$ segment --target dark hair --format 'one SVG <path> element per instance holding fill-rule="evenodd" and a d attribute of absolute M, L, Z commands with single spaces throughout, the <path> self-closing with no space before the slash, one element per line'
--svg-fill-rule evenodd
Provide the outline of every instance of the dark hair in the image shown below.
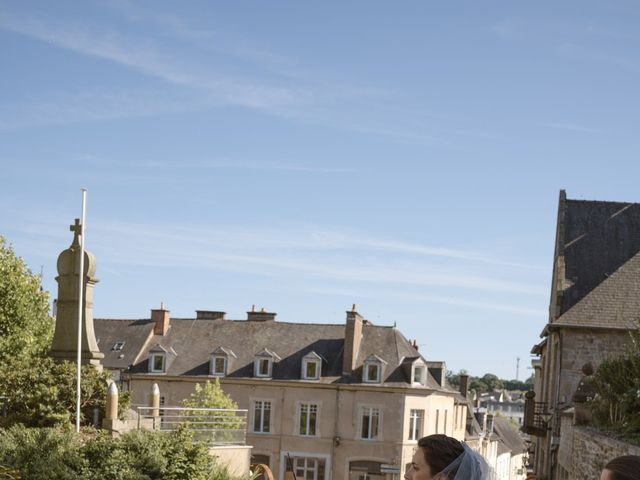
<path fill-rule="evenodd" d="M 640 480 L 640 456 L 630 455 L 616 457 L 603 467 L 613 473 L 613 480 Z"/>
<path fill-rule="evenodd" d="M 464 448 L 461 442 L 455 439 L 442 434 L 434 434 L 422 438 L 418 440 L 418 445 L 422 450 L 426 462 L 430 467 L 432 476 L 441 472 L 460 455 L 464 452 Z"/>

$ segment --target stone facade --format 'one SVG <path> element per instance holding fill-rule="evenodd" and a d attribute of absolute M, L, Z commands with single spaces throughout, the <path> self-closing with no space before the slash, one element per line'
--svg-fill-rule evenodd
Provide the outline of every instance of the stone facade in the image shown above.
<path fill-rule="evenodd" d="M 605 464 L 614 458 L 623 455 L 640 455 L 640 446 L 632 445 L 607 436 L 596 430 L 586 427 L 574 427 L 572 436 L 573 440 L 573 455 L 569 480 L 598 479 Z"/>

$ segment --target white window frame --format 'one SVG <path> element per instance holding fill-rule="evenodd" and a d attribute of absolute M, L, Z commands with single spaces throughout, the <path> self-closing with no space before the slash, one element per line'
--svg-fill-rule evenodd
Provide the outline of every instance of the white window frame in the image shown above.
<path fill-rule="evenodd" d="M 251 400 L 251 429 L 252 433 L 263 435 L 269 434 L 273 434 L 274 416 L 273 418 L 274 410 L 274 406 L 275 402 L 271 399 L 263 398 L 255 398 Z M 260 413 L 260 430 L 255 430 L 256 414 L 256 407 L 261 404 L 259 409 Z M 265 411 L 269 410 L 269 417 L 268 430 L 265 431 Z M 268 408 L 265 408 L 265 404 L 268 404 Z"/>
<path fill-rule="evenodd" d="M 214 376 L 226 376 L 227 374 L 228 359 L 226 355 L 217 354 L 212 356 L 211 361 L 211 369 L 210 374 Z M 223 372 L 216 371 L 216 362 L 219 358 L 223 360 Z"/>
<path fill-rule="evenodd" d="M 412 368 L 412 384 L 417 385 L 425 385 L 425 381 L 426 377 L 425 373 L 426 371 L 426 367 L 424 364 L 420 363 L 418 364 L 414 364 Z M 420 370 L 421 374 L 421 375 L 419 380 L 416 380 L 416 371 Z"/>
<path fill-rule="evenodd" d="M 306 452 L 291 452 L 281 451 L 280 456 L 280 479 L 284 479 L 287 466 L 287 459 L 286 455 L 289 454 L 294 464 L 295 469 L 295 460 L 300 458 L 305 459 L 316 459 L 324 461 L 324 466 L 325 474 L 323 478 L 315 476 L 315 480 L 327 480 L 331 478 L 331 474 L 332 468 L 330 455 L 324 453 Z"/>
<path fill-rule="evenodd" d="M 320 437 L 320 416 L 321 406 L 319 402 L 307 401 L 300 401 L 297 405 L 297 411 L 296 422 L 294 427 L 296 436 L 309 437 Z M 302 433 L 301 423 L 302 419 L 303 409 L 306 405 L 308 409 L 307 416 L 307 421 L 304 429 L 307 433 Z M 314 425 L 315 429 L 315 433 L 309 434 L 311 423 L 311 413 L 315 413 L 315 421 Z"/>
<path fill-rule="evenodd" d="M 382 369 L 382 363 L 375 361 L 368 361 L 370 362 L 365 362 L 364 367 L 364 372 L 363 379 L 365 383 L 381 383 Z M 371 379 L 369 373 L 369 367 L 374 365 L 377 369 L 377 374 L 375 379 Z"/>
<path fill-rule="evenodd" d="M 410 409 L 409 424 L 409 441 L 416 441 L 423 436 L 424 427 L 425 409 Z"/>
<path fill-rule="evenodd" d="M 272 376 L 273 363 L 273 359 L 268 357 L 260 356 L 255 359 L 254 366 L 254 376 L 262 378 L 271 378 Z M 263 361 L 269 362 L 267 368 L 268 372 L 265 374 L 261 373 L 260 367 Z"/>
<path fill-rule="evenodd" d="M 149 361 L 149 371 L 152 373 L 165 373 L 166 369 L 166 354 L 164 353 L 154 352 L 150 354 Z M 155 360 L 158 356 L 162 358 L 162 365 L 160 369 L 157 369 L 155 365 Z"/>
<path fill-rule="evenodd" d="M 381 440 L 382 435 L 382 430 L 381 426 L 382 420 L 382 407 L 375 405 L 361 405 L 359 411 L 359 416 L 358 435 L 360 440 L 377 441 Z M 369 435 L 364 437 L 363 425 L 365 416 L 366 412 L 369 418 L 367 427 Z M 377 416 L 377 420 L 375 424 L 375 435 L 372 434 L 373 426 L 374 424 L 372 419 Z"/>
<path fill-rule="evenodd" d="M 321 375 L 321 361 L 317 359 L 304 359 L 302 367 L 302 378 L 305 380 L 319 380 Z M 311 377 L 307 375 L 307 369 L 310 364 L 315 365 L 315 371 L 316 375 Z"/>

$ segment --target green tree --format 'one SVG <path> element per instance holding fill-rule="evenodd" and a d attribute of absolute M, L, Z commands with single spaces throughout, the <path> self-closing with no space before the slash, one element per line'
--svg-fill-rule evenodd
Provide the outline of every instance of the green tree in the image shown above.
<path fill-rule="evenodd" d="M 21 258 L 17 257 L 13 250 L 4 237 L 0 236 L 0 364 L 8 357 L 26 357 L 43 354 L 49 349 L 53 331 L 53 321 L 49 314 L 48 292 L 42 291 L 40 277 L 32 273 Z"/>
<path fill-rule="evenodd" d="M 207 380 L 204 385 L 196 384 L 194 392 L 187 399 L 183 400 L 183 406 L 189 408 L 217 409 L 215 410 L 195 410 L 187 412 L 188 420 L 187 425 L 196 433 L 195 438 L 201 440 L 216 443 L 226 443 L 243 434 L 244 426 L 241 418 L 237 416 L 235 412 L 238 408 L 237 403 L 222 389 L 218 377 L 212 382 Z"/>

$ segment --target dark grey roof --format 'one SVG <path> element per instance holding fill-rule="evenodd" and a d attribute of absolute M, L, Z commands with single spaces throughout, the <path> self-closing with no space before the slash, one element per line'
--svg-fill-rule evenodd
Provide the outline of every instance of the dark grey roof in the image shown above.
<path fill-rule="evenodd" d="M 257 354 L 268 352 L 277 355 L 273 368 L 272 379 L 301 380 L 302 359 L 313 351 L 322 358 L 321 383 L 362 383 L 362 369 L 365 359 L 374 354 L 383 360 L 383 385 L 407 387 L 411 380 L 402 367 L 402 359 L 410 357 L 421 358 L 416 350 L 398 330 L 392 327 L 363 324 L 361 345 L 353 374 L 342 377 L 342 370 L 345 328 L 345 324 L 314 324 L 271 321 L 171 319 L 169 329 L 165 335 L 149 335 L 153 328 L 151 320 L 135 321 L 94 319 L 97 338 L 108 332 L 111 338 L 137 335 L 135 344 L 139 346 L 139 361 L 131 368 L 131 373 L 147 373 L 149 350 L 158 344 L 171 353 L 166 374 L 171 376 L 192 375 L 208 375 L 211 353 L 214 349 L 221 348 L 234 352 L 237 358 L 228 358 L 228 378 L 254 378 L 254 360 Z M 439 386 L 431 376 L 427 375 L 426 387 L 435 390 L 447 390 Z M 105 359 L 106 368 L 114 368 L 113 358 Z M 134 324 L 140 328 L 131 328 Z"/>
<path fill-rule="evenodd" d="M 637 328 L 636 322 L 640 319 L 640 254 L 636 254 L 591 291 L 568 311 L 554 322 L 552 326 L 576 326 L 621 329 L 627 330 Z"/>
<path fill-rule="evenodd" d="M 500 438 L 505 445 L 512 453 L 512 455 L 517 455 L 526 451 L 527 447 L 524 440 L 518 431 L 516 426 L 512 424 L 510 420 L 497 414 L 494 418 L 494 431 Z"/>
<path fill-rule="evenodd" d="M 561 316 L 575 305 L 604 280 L 640 251 L 640 204 L 602 201 L 573 200 L 564 198 L 564 190 L 560 199 L 556 251 L 556 255 L 564 255 L 566 286 L 560 312 Z"/>
<path fill-rule="evenodd" d="M 111 369 L 124 369 L 135 363 L 137 357 L 152 334 L 154 324 L 147 319 L 139 320 L 116 320 L 102 319 L 100 320 L 94 320 L 94 329 L 99 349 L 105 356 L 101 363 Z M 113 346 L 118 342 L 126 342 L 120 351 L 112 350 Z"/>

